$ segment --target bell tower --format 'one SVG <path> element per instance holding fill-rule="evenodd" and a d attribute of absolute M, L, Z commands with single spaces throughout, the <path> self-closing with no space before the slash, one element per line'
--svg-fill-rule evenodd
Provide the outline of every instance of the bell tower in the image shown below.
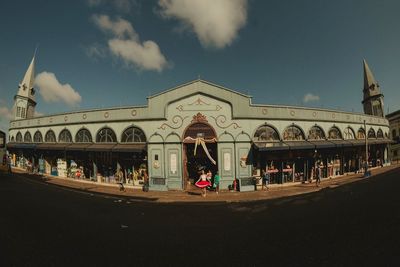
<path fill-rule="evenodd" d="M 35 90 L 33 87 L 34 83 L 35 69 L 35 55 L 34 55 L 30 64 L 21 83 L 19 84 L 17 93 L 14 97 L 14 103 L 13 110 L 14 120 L 26 119 L 33 118 L 34 116 L 36 103 L 35 98 Z"/>
<path fill-rule="evenodd" d="M 381 92 L 379 84 L 376 81 L 366 61 L 363 59 L 364 77 L 363 99 L 362 103 L 363 105 L 364 113 L 367 114 L 377 116 L 384 117 L 384 103 L 383 99 L 384 97 Z"/>

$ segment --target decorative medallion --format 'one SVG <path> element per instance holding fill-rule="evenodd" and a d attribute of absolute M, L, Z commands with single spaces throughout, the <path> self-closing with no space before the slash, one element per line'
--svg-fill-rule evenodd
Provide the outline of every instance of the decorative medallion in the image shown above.
<path fill-rule="evenodd" d="M 109 112 L 105 112 L 104 115 L 105 118 L 109 118 Z"/>
<path fill-rule="evenodd" d="M 233 126 L 234 129 L 241 128 L 238 124 L 233 122 L 228 125 L 223 125 L 226 121 L 227 120 L 225 115 L 220 115 L 216 117 L 210 116 L 215 122 L 218 127 L 224 129 L 228 128 L 232 126 Z"/>
<path fill-rule="evenodd" d="M 160 162 L 157 160 L 156 159 L 153 163 L 153 167 L 156 169 L 160 168 Z"/>
<path fill-rule="evenodd" d="M 134 117 L 137 115 L 137 111 L 134 109 L 131 111 L 131 115 Z"/>
<path fill-rule="evenodd" d="M 262 110 L 262 114 L 265 115 L 269 114 L 268 113 L 268 109 L 267 108 L 263 108 Z"/>
<path fill-rule="evenodd" d="M 85 121 L 87 119 L 87 115 L 85 114 L 83 114 L 82 117 Z"/>
<path fill-rule="evenodd" d="M 290 111 L 290 115 L 293 116 L 295 116 L 295 111 L 291 110 L 293 111 Z"/>
<path fill-rule="evenodd" d="M 157 128 L 160 129 L 165 130 L 167 126 L 168 127 L 173 129 L 177 129 L 181 127 L 182 127 L 184 120 L 188 118 L 188 116 L 182 117 L 179 115 L 175 115 L 172 119 L 172 123 L 175 125 L 169 125 L 171 124 L 164 123 L 159 127 Z"/>
<path fill-rule="evenodd" d="M 336 116 L 333 112 L 332 114 L 332 118 L 335 119 Z"/>
<path fill-rule="evenodd" d="M 316 117 L 317 113 L 314 111 L 312 114 L 313 117 Z"/>
<path fill-rule="evenodd" d="M 193 116 L 192 123 L 195 122 L 208 122 L 205 115 L 204 115 L 199 112 L 197 114 Z"/>
<path fill-rule="evenodd" d="M 65 122 L 69 121 L 68 120 L 68 116 L 65 116 L 64 119 Z"/>

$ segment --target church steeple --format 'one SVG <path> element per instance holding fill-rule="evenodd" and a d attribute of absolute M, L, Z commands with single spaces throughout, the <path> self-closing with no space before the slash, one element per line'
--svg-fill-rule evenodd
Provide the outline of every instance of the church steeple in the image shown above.
<path fill-rule="evenodd" d="M 384 117 L 384 104 L 383 100 L 384 96 L 381 92 L 380 87 L 373 75 L 366 61 L 363 59 L 364 77 L 363 100 L 362 102 L 365 114 L 377 116 Z"/>
<path fill-rule="evenodd" d="M 21 82 L 18 87 L 18 92 L 14 98 L 14 103 L 13 112 L 15 121 L 16 120 L 20 119 L 33 118 L 36 104 L 35 97 L 34 81 L 35 75 L 35 55 L 34 55 L 28 68 Z"/>

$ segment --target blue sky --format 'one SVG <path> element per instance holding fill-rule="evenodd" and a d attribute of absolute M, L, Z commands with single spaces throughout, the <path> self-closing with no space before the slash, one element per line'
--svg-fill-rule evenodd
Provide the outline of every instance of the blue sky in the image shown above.
<path fill-rule="evenodd" d="M 253 96 L 253 103 L 295 105 L 330 108 L 361 112 L 363 78 L 362 59 L 366 59 L 385 96 L 385 112 L 400 109 L 400 92 L 398 88 L 400 69 L 400 15 L 400 1 L 392 0 L 312 0 L 292 1 L 282 0 L 119 0 L 45 1 L 3 0 L 0 5 L 0 128 L 6 129 L 14 96 L 34 53 L 35 47 L 39 44 L 36 60 L 37 111 L 41 114 L 47 114 L 91 108 L 146 104 L 146 97 L 153 94 L 201 77 L 203 79 Z M 311 95 L 308 102 L 304 100 L 307 94 Z"/>

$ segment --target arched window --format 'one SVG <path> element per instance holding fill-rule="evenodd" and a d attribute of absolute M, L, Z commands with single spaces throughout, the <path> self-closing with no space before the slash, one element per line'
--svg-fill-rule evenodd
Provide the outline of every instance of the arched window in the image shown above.
<path fill-rule="evenodd" d="M 86 129 L 80 129 L 76 135 L 75 142 L 80 143 L 88 143 L 92 142 L 92 137 L 90 131 Z"/>
<path fill-rule="evenodd" d="M 380 128 L 377 132 L 377 138 L 379 138 L 383 139 L 384 137 L 383 132 Z"/>
<path fill-rule="evenodd" d="M 31 132 L 27 131 L 24 136 L 24 142 L 27 143 L 31 143 L 32 142 L 32 138 L 30 133 Z"/>
<path fill-rule="evenodd" d="M 283 140 L 292 141 L 300 140 L 304 140 L 305 138 L 302 130 L 298 127 L 294 125 L 290 125 L 292 126 L 288 126 L 283 133 Z"/>
<path fill-rule="evenodd" d="M 36 131 L 34 135 L 34 143 L 42 143 L 43 141 L 42 135 L 41 132 L 37 131 Z"/>
<path fill-rule="evenodd" d="M 346 140 L 351 139 L 355 139 L 355 134 L 352 128 L 348 127 L 346 129 L 345 127 L 344 134 L 344 139 Z"/>
<path fill-rule="evenodd" d="M 146 142 L 146 138 L 143 132 L 143 131 L 136 127 L 130 127 L 124 131 L 121 138 L 121 142 Z"/>
<path fill-rule="evenodd" d="M 316 126 L 311 127 L 308 133 L 308 139 L 311 140 L 316 140 L 325 139 L 325 135 L 323 129 L 318 126 L 314 125 Z"/>
<path fill-rule="evenodd" d="M 113 130 L 109 128 L 102 128 L 98 133 L 96 137 L 96 142 L 103 143 L 108 143 L 117 142 L 117 139 L 115 134 Z"/>
<path fill-rule="evenodd" d="M 374 139 L 376 138 L 375 130 L 372 128 L 370 128 L 368 132 L 368 139 L 371 139 L 369 138 Z"/>
<path fill-rule="evenodd" d="M 362 128 L 360 128 L 357 133 L 357 139 L 365 139 L 365 130 Z"/>
<path fill-rule="evenodd" d="M 279 135 L 275 129 L 270 126 L 264 125 L 262 126 L 260 126 L 256 131 L 253 138 L 253 141 L 279 141 Z"/>
<path fill-rule="evenodd" d="M 336 127 L 334 126 L 329 130 L 328 135 L 328 139 L 342 139 L 342 136 L 340 130 Z"/>
<path fill-rule="evenodd" d="M 14 142 L 15 140 L 14 136 L 11 137 L 11 142 Z"/>
<path fill-rule="evenodd" d="M 54 131 L 50 130 L 46 133 L 45 138 L 45 142 L 54 143 L 56 142 L 56 137 Z"/>
<path fill-rule="evenodd" d="M 70 132 L 68 131 L 70 130 L 65 129 L 61 131 L 59 135 L 59 142 L 62 143 L 71 143 L 72 141 L 72 137 Z"/>
<path fill-rule="evenodd" d="M 16 142 L 21 143 L 23 141 L 22 136 L 22 135 L 19 131 L 16 136 Z"/>

